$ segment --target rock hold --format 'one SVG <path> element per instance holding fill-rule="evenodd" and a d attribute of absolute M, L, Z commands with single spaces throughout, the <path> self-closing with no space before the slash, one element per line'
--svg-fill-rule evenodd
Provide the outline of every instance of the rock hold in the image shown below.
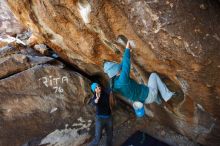
<path fill-rule="evenodd" d="M 27 63 L 28 61 L 28 57 L 26 55 L 20 54 L 15 54 L 13 57 L 14 59 L 20 63 Z"/>
<path fill-rule="evenodd" d="M 37 44 L 39 45 L 35 45 L 34 48 L 35 49 L 40 52 L 40 53 L 44 55 L 48 55 L 49 53 L 47 46 L 43 44 Z"/>

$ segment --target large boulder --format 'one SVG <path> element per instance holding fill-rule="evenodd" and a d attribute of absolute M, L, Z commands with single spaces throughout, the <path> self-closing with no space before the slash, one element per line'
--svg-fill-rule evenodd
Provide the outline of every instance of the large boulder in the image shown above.
<path fill-rule="evenodd" d="M 121 0 L 78 0 L 50 1 L 44 0 L 40 1 L 14 0 L 8 0 L 11 9 L 23 24 L 32 30 L 35 39 L 46 44 L 52 48 L 65 60 L 76 66 L 83 71 L 90 75 L 99 74 L 104 75 L 102 65 L 105 60 L 113 60 L 119 62 L 123 52 L 123 40 L 132 39 L 134 42 L 132 63 L 133 67 L 132 76 L 139 82 L 146 82 L 150 71 L 151 72 L 155 71 L 166 78 L 172 89 L 177 92 L 176 100 L 165 103 L 159 106 L 153 104 L 148 107 L 153 113 L 153 117 L 168 126 L 199 143 L 206 145 L 215 145 L 220 142 L 220 116 L 219 111 L 220 101 L 220 80 L 219 76 L 220 72 L 220 52 L 218 48 L 220 44 L 220 6 L 219 1 L 206 1 L 202 0 L 196 1 L 169 1 L 147 0 L 143 1 Z"/>
<path fill-rule="evenodd" d="M 6 47 L 0 51 L 1 59 L 0 64 L 1 68 L 0 75 L 0 119 L 0 146 L 10 146 L 26 144 L 28 145 L 34 142 L 40 144 L 42 138 L 51 132 L 55 131 L 57 129 L 65 128 L 65 125 L 73 126 L 81 123 L 78 119 L 80 118 L 90 122 L 90 124 L 86 128 L 79 125 L 74 127 L 73 134 L 75 133 L 72 138 L 75 138 L 75 144 L 80 137 L 81 145 L 87 139 L 91 137 L 88 134 L 89 128 L 91 125 L 91 121 L 94 113 L 84 104 L 91 96 L 90 85 L 89 87 L 90 81 L 78 73 L 73 71 L 67 70 L 61 62 L 55 60 L 54 58 L 42 56 L 32 49 L 28 48 L 21 50 L 14 47 Z M 77 132 L 80 130 L 87 130 L 87 134 L 81 135 Z"/>

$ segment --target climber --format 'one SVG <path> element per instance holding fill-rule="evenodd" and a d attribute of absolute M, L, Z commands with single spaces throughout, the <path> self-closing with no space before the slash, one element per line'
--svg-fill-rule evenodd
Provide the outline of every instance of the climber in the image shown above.
<path fill-rule="evenodd" d="M 158 91 L 160 92 L 162 97 L 166 102 L 171 99 L 171 98 L 174 94 L 174 92 L 171 92 L 156 73 L 152 73 L 149 78 L 148 83 L 147 85 L 137 83 L 136 81 L 130 78 L 130 65 L 131 67 L 130 58 L 130 43 L 131 42 L 127 41 L 125 52 L 124 52 L 121 64 L 119 64 L 112 62 L 105 62 L 104 65 L 104 72 L 107 73 L 110 79 L 110 85 L 113 91 L 120 94 L 127 99 L 133 102 L 135 101 L 139 101 L 143 103 L 147 104 L 155 102 L 159 104 L 161 103 L 161 99 L 158 95 Z"/>
<path fill-rule="evenodd" d="M 110 101 L 109 103 L 110 94 L 110 90 L 104 89 L 97 83 L 92 83 L 91 88 L 91 89 L 94 94 L 94 95 L 92 98 L 92 102 L 96 107 L 96 113 L 95 132 L 95 137 L 89 145 L 90 146 L 96 146 L 98 145 L 101 138 L 103 128 L 106 132 L 106 146 L 112 146 L 113 127 L 111 112 Z"/>

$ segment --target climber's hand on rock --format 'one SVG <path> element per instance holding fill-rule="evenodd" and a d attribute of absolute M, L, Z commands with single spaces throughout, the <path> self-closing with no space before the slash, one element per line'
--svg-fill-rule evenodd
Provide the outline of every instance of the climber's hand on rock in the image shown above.
<path fill-rule="evenodd" d="M 130 41 L 127 41 L 126 48 L 130 49 Z"/>

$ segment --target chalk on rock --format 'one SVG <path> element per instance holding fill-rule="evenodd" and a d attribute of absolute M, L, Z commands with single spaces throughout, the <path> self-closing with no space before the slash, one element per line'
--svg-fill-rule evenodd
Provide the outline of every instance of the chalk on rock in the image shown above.
<path fill-rule="evenodd" d="M 79 122 L 85 123 L 86 121 L 82 119 L 84 118 L 80 117 L 77 119 Z"/>
<path fill-rule="evenodd" d="M 122 45 L 125 46 L 126 46 L 127 42 L 129 41 L 130 45 L 132 48 L 136 48 L 136 45 L 134 40 L 129 40 L 123 35 L 119 35 L 117 38 L 117 42 Z"/>
<path fill-rule="evenodd" d="M 52 113 L 54 112 L 57 111 L 58 108 L 54 108 L 49 112 Z"/>
<path fill-rule="evenodd" d="M 10 43 L 15 42 L 19 44 L 21 44 L 25 46 L 26 46 L 26 43 L 25 43 L 21 40 L 17 38 L 7 35 L 3 36 L 1 36 L 0 39 L 1 43 L 2 42 Z"/>
<path fill-rule="evenodd" d="M 145 114 L 150 117 L 153 118 L 154 116 L 153 112 L 145 106 L 144 105 Z"/>
<path fill-rule="evenodd" d="M 67 129 L 69 125 L 67 124 L 65 124 L 65 129 Z"/>
<path fill-rule="evenodd" d="M 81 16 L 85 24 L 90 23 L 90 20 L 89 16 L 91 11 L 91 7 L 87 0 L 80 0 L 78 1 L 79 11 Z"/>
<path fill-rule="evenodd" d="M 136 45 L 134 40 L 128 40 L 130 44 L 131 48 L 136 48 Z"/>

